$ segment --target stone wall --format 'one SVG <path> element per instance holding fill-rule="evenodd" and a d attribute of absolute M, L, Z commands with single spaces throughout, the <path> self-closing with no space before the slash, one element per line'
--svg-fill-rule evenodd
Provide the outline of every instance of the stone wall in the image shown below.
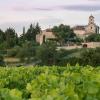
<path fill-rule="evenodd" d="M 87 42 L 89 43 L 84 43 L 82 44 L 87 44 L 88 49 L 89 48 L 93 48 L 100 47 L 100 42 Z"/>

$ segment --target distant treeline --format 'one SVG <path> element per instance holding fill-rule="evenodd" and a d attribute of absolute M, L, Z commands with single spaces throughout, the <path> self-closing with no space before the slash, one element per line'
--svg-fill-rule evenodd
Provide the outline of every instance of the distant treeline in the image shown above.
<path fill-rule="evenodd" d="M 67 44 L 69 43 L 81 44 L 81 42 L 85 41 L 83 40 L 76 36 L 76 35 L 70 27 L 71 26 L 64 25 L 62 24 L 58 26 L 54 26 L 52 29 L 52 32 L 56 34 L 55 35 L 58 41 L 54 41 L 50 40 L 44 41 L 45 42 L 41 45 L 38 44 L 36 40 L 36 35 L 41 33 L 41 28 L 38 23 L 36 25 L 32 25 L 32 23 L 29 28 L 28 28 L 25 33 L 25 28 L 23 28 L 23 32 L 19 38 L 18 35 L 15 30 L 16 29 L 10 28 L 8 28 L 4 33 L 1 29 L 0 32 L 0 65 L 6 65 L 4 61 L 4 60 L 7 56 L 8 59 L 9 57 L 21 59 L 20 60 L 21 63 L 39 65 L 65 65 L 68 63 L 72 64 L 73 65 L 77 63 L 78 63 L 81 65 L 87 65 L 87 64 L 91 65 L 96 66 L 100 65 L 100 48 L 92 49 L 82 48 L 84 49 L 66 50 L 57 50 L 57 48 L 58 42 L 61 46 L 65 44 L 66 42 Z M 100 42 L 100 34 L 93 34 L 89 36 L 84 40 L 92 42 L 90 41 Z"/>

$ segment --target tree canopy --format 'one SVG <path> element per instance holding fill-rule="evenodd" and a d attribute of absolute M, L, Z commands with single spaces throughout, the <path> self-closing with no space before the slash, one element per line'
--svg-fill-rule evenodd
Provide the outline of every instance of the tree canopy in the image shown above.
<path fill-rule="evenodd" d="M 5 39 L 7 44 L 7 48 L 9 48 L 13 47 L 18 44 L 18 36 L 14 29 L 12 28 L 8 28 L 5 32 Z"/>
<path fill-rule="evenodd" d="M 64 25 L 62 24 L 58 26 L 54 26 L 52 30 L 54 34 L 58 39 L 61 44 L 63 44 L 67 42 L 71 42 L 75 40 L 76 39 L 76 35 L 70 27 L 71 26 Z"/>
<path fill-rule="evenodd" d="M 100 42 L 100 34 L 93 34 L 89 35 L 87 38 L 86 36 L 86 41 L 91 42 Z"/>
<path fill-rule="evenodd" d="M 25 35 L 25 39 L 29 41 L 36 41 L 36 35 L 40 33 L 41 31 L 41 29 L 38 23 L 35 25 L 33 25 L 31 24 Z"/>
<path fill-rule="evenodd" d="M 57 54 L 56 47 L 56 43 L 51 41 L 48 41 L 42 44 L 42 45 L 37 48 L 36 53 L 36 57 L 39 62 L 40 60 L 40 64 L 45 65 L 55 65 L 56 61 Z"/>

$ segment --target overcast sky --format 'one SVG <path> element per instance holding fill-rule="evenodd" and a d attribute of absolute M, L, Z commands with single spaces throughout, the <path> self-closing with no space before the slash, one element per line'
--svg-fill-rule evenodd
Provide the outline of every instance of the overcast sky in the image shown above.
<path fill-rule="evenodd" d="M 73 26 L 74 25 L 86 25 L 88 22 L 88 16 L 92 14 L 95 18 L 96 22 L 100 27 L 100 0 L 0 0 L 0 28 L 4 30 L 8 27 L 12 27 L 16 29 L 17 32 L 19 32 L 19 35 L 22 31 L 22 27 L 25 26 L 26 28 L 28 27 L 30 23 L 39 22 L 42 28 L 43 29 L 51 27 L 55 25 L 58 25 L 62 23 L 65 24 Z"/>

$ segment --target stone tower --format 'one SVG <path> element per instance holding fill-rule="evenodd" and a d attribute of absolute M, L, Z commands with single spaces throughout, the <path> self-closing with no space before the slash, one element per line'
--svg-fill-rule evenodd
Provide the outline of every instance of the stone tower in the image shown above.
<path fill-rule="evenodd" d="M 88 24 L 86 28 L 86 33 L 88 34 L 95 33 L 99 33 L 99 31 L 98 27 L 95 23 L 94 17 L 92 15 L 89 17 L 89 21 Z"/>
<path fill-rule="evenodd" d="M 92 15 L 89 17 L 89 21 L 88 24 L 86 28 L 86 33 L 88 34 L 92 33 L 96 33 L 96 26 L 94 21 L 94 17 Z"/>
<path fill-rule="evenodd" d="M 89 18 L 89 23 L 87 24 L 91 25 L 89 24 L 94 24 L 94 17 L 91 15 Z"/>

